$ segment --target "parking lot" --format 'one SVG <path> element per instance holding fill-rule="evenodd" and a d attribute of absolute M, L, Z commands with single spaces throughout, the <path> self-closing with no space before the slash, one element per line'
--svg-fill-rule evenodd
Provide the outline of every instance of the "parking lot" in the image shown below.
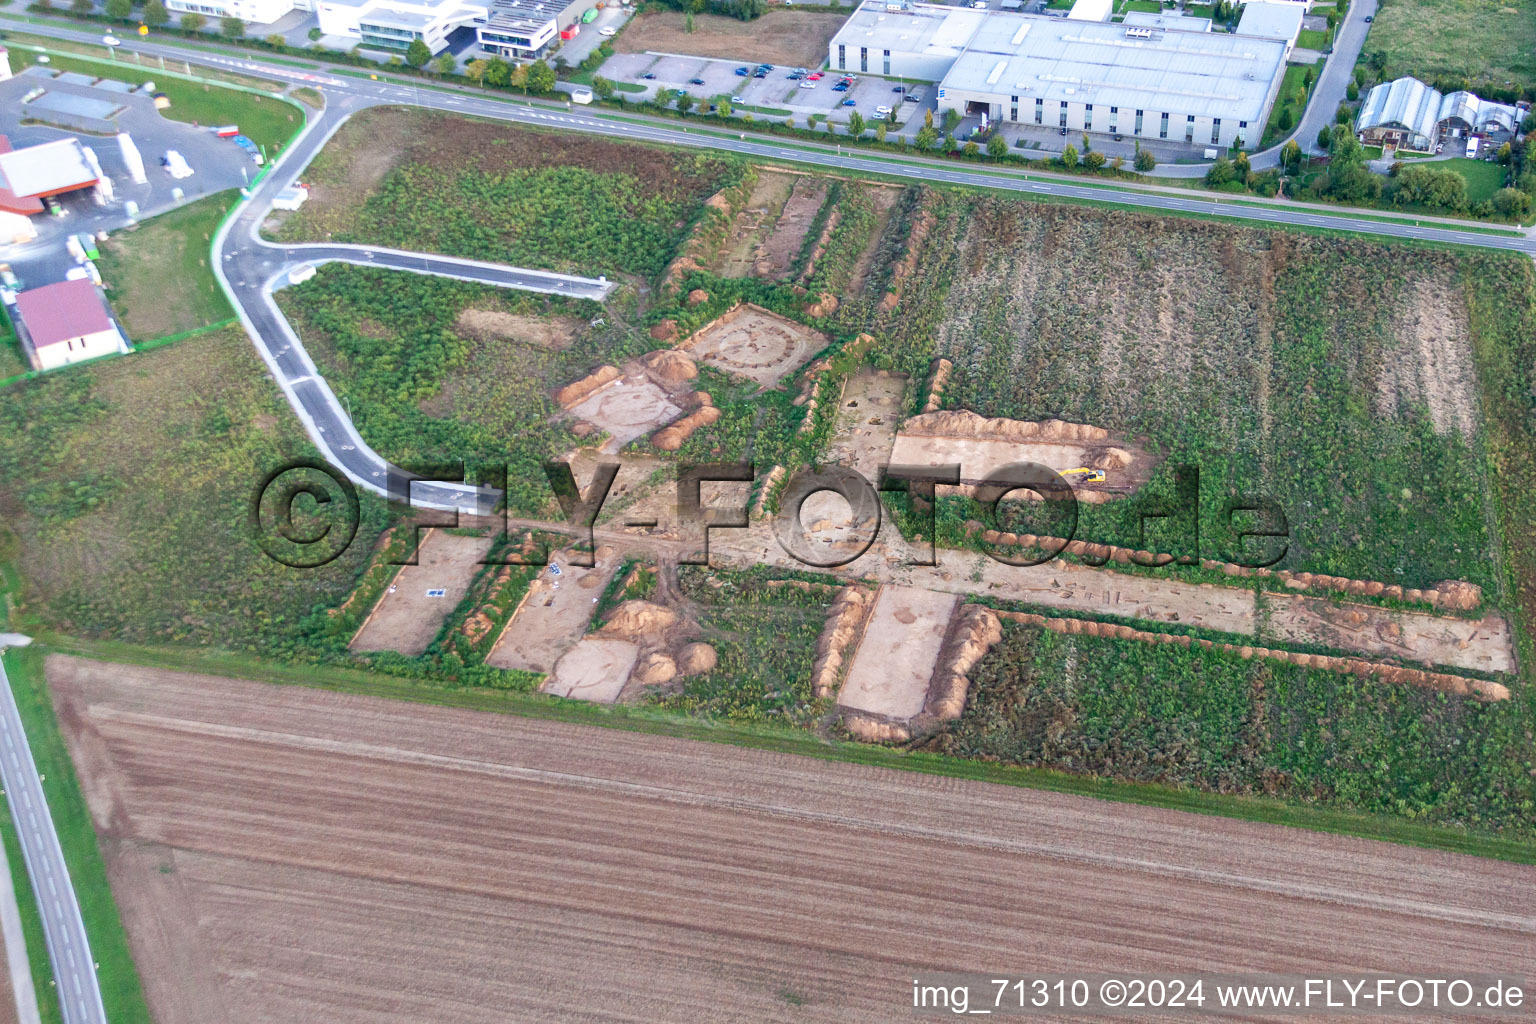
<path fill-rule="evenodd" d="M 881 105 L 896 109 L 898 120 L 913 120 L 915 112 L 933 103 L 932 87 L 925 88 L 925 104 L 901 103 L 901 95 L 892 91 L 900 82 L 867 75 L 856 75 L 853 85 L 846 91 L 834 90 L 842 75 L 829 71 L 813 83 L 789 79 L 792 68 L 776 67 L 763 78 L 737 75 L 737 68 L 750 66 L 731 60 L 645 53 L 641 54 L 614 54 L 598 73 L 616 82 L 633 82 L 647 87 L 646 98 L 653 98 L 662 89 L 681 89 L 708 103 L 720 96 L 730 96 L 734 105 L 744 105 L 756 117 L 781 117 L 791 113 L 800 125 L 810 113 L 844 124 L 856 109 L 868 122 L 874 120 Z M 844 105 L 850 99 L 854 106 Z"/>
<path fill-rule="evenodd" d="M 114 119 L 116 129 L 130 134 L 143 159 L 147 181 L 137 185 L 129 175 L 116 138 L 80 133 L 81 142 L 95 153 L 116 194 L 111 202 L 99 206 L 88 190 L 51 199 L 60 215 L 32 217 L 38 238 L 22 245 L 0 243 L 0 262 L 9 263 L 25 287 L 32 288 L 61 281 L 75 262 L 65 250 L 66 234 L 112 232 L 132 223 L 127 204 L 136 202 L 141 220 L 209 194 L 243 186 L 259 169 L 238 146 L 201 128 L 161 117 L 148 93 L 93 86 L 85 75 L 54 76 L 45 68 L 33 67 L 0 84 L 0 130 L 17 149 L 78 134 L 26 120 L 37 115 L 37 104 L 22 105 L 22 97 L 40 87 L 61 96 L 107 97 L 122 108 Z M 161 156 L 171 148 L 182 154 L 195 173 L 176 181 L 159 165 Z"/>

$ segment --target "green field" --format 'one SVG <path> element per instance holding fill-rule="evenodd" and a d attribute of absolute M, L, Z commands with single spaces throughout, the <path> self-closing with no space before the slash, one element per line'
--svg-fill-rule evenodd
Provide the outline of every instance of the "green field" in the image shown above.
<path fill-rule="evenodd" d="M 1475 204 L 1485 199 L 1490 199 L 1504 184 L 1507 169 L 1497 162 L 1456 157 L 1449 160 L 1432 162 L 1428 165 L 1439 169 L 1452 170 L 1462 175 L 1467 180 L 1467 200 L 1469 204 Z"/>
<path fill-rule="evenodd" d="M 1300 48 L 1316 50 L 1322 52 L 1328 52 L 1332 44 L 1333 33 L 1328 30 L 1313 30 L 1303 29 L 1298 34 L 1296 46 Z"/>
<path fill-rule="evenodd" d="M 8 528 L 20 538 L 18 560 L 28 609 L 53 628 L 79 635 L 163 643 L 217 644 L 228 647 L 291 650 L 300 642 L 300 623 L 318 605 L 338 600 L 350 590 L 383 514 L 375 502 L 366 502 L 362 542 L 325 569 L 305 571 L 283 567 L 263 554 L 246 520 L 257 485 L 268 470 L 313 451 L 242 331 L 236 327 L 147 352 L 47 375 L 8 387 L 0 407 L 0 503 Z"/>
<path fill-rule="evenodd" d="M 27 371 L 29 367 L 23 356 L 19 340 L 11 323 L 8 312 L 0 307 L 0 381 Z"/>
<path fill-rule="evenodd" d="M 234 314 L 209 265 L 211 241 L 228 209 L 238 200 L 238 191 L 230 191 L 203 198 L 118 233 L 103 245 L 98 262 L 110 300 L 134 342 L 142 342 L 223 322 Z"/>
<path fill-rule="evenodd" d="M 367 242 L 593 275 L 627 273 L 650 277 L 661 272 L 707 196 L 741 175 L 741 167 L 727 157 L 657 150 L 653 159 L 633 161 L 626 146 L 602 139 L 545 132 L 397 108 L 374 108 L 351 119 L 315 161 L 306 177 L 313 187 L 310 201 L 279 231 L 281 239 Z"/>
<path fill-rule="evenodd" d="M 42 651 L 15 650 L 6 652 L 5 666 L 34 758 L 41 774 L 49 809 L 81 911 L 93 957 L 100 966 L 97 975 L 108 1020 L 129 1024 L 150 1024 L 151 1019 L 105 867 L 90 814 L 58 726 L 44 679 Z M 53 972 L 40 934 L 28 934 L 28 948 L 44 1021 L 59 1021 L 58 999 L 52 986 Z M 12 848 L 7 820 L 7 852 L 14 875 L 26 875 L 20 862 L 19 846 Z M 16 893 L 19 901 L 32 895 L 30 886 Z M 24 907 L 24 917 L 36 915 L 35 907 Z"/>
<path fill-rule="evenodd" d="M 1288 135 L 1300 121 L 1306 107 L 1307 91 L 1305 84 L 1306 67 L 1291 64 L 1286 69 L 1276 101 L 1272 107 L 1258 149 L 1267 148 Z M 1283 111 L 1289 111 L 1292 121 L 1292 129 L 1282 130 L 1280 124 Z"/>
<path fill-rule="evenodd" d="M 1384 81 L 1409 74 L 1430 83 L 1443 76 L 1467 79 L 1475 87 L 1482 82 L 1502 86 L 1511 81 L 1517 88 L 1536 86 L 1536 0 L 1385 0 L 1377 13 L 1364 47 L 1366 53 L 1381 52 L 1386 58 Z"/>
<path fill-rule="evenodd" d="M 51 68 L 136 84 L 151 80 L 170 100 L 172 105 L 161 113 L 169 119 L 202 125 L 238 124 L 242 132 L 265 150 L 269 157 L 273 157 L 304 124 L 304 108 L 297 104 L 249 92 L 189 81 L 160 73 L 159 69 L 126 62 L 95 59 L 74 55 L 61 55 L 52 40 L 48 40 Z M 15 70 L 35 64 L 37 54 L 30 50 L 11 49 L 11 60 Z"/>

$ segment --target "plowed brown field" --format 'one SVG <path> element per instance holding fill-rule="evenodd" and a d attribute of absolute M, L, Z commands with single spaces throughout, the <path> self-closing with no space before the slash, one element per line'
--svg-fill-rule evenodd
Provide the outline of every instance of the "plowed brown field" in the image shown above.
<path fill-rule="evenodd" d="M 541 1021 L 886 1021 L 906 1017 L 914 971 L 1402 971 L 1490 970 L 1536 976 L 1536 890 L 1527 867 L 1282 828 L 671 738 L 53 657 L 48 679 L 91 806 L 151 1005 L 159 1024 L 324 1021 L 328 1024 Z"/>

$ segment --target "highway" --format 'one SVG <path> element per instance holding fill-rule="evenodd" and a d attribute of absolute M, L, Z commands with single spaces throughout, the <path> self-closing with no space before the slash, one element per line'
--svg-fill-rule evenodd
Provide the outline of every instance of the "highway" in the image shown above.
<path fill-rule="evenodd" d="M 1003 190 L 1034 197 L 1112 203 L 1157 212 L 1219 216 L 1273 226 L 1324 228 L 1398 239 L 1429 241 L 1536 255 L 1536 239 L 1529 233 L 1468 231 L 1434 218 L 1396 218 L 1391 211 L 1372 211 L 1356 215 L 1316 212 L 1296 203 L 1222 200 L 1132 184 L 1060 176 L 1032 177 L 949 161 L 871 152 L 846 152 L 831 145 L 790 144 L 771 137 L 702 124 L 694 130 L 669 120 L 567 109 L 554 104 L 487 96 L 471 92 L 290 67 L 262 60 L 128 37 L 122 47 L 128 50 L 322 89 L 330 101 L 326 113 L 315 120 L 333 129 L 354 110 L 377 104 L 410 105 L 554 129 L 583 132 L 626 140 L 720 150 L 771 161 L 790 161 L 830 169 Z M 51 26 L 13 23 L 13 27 L 35 34 L 99 45 L 99 34 Z M 1365 28 L 1352 17 L 1341 34 L 1339 49 L 1358 44 L 1352 34 Z M 1331 77 L 1325 73 L 1316 96 L 1330 89 Z M 301 142 L 279 161 L 285 165 L 292 150 L 304 149 Z M 1331 120 L 1331 111 L 1314 116 Z M 0 26 L 10 20 L 0 11 Z"/>
<path fill-rule="evenodd" d="M 1218 215 L 1276 226 L 1305 226 L 1536 254 L 1536 240 L 1523 235 L 1494 235 L 1410 222 L 1328 215 L 1280 205 L 1243 205 L 1142 189 L 1025 178 L 929 160 L 901 160 L 824 148 L 818 152 L 760 137 L 714 129 L 692 130 L 659 120 L 595 115 L 542 103 L 520 103 L 458 91 L 296 69 L 269 62 L 128 38 L 123 48 L 322 89 L 326 107 L 309 121 L 214 239 L 215 268 L 256 348 L 318 449 L 357 486 L 420 506 L 489 514 L 499 497 L 495 491 L 446 482 L 404 483 L 409 477 L 369 447 L 272 298 L 295 265 L 339 260 L 601 300 L 613 286 L 606 281 L 365 246 L 272 244 L 259 236 L 275 194 L 294 183 L 333 134 L 356 112 L 378 104 L 411 105 L 558 130 L 583 132 L 621 139 L 726 151 L 757 159 L 811 163 L 823 168 L 1005 190 L 1040 198 L 1112 202 L 1156 212 Z M 30 31 L 89 42 L 89 34 L 61 28 L 30 26 Z"/>
<path fill-rule="evenodd" d="M 65 1024 L 104 1024 L 107 1020 L 85 927 L 37 770 L 4 666 L 0 660 L 0 753 L 0 773 L 42 920 L 46 943 L 57 983 L 57 995 Z"/>

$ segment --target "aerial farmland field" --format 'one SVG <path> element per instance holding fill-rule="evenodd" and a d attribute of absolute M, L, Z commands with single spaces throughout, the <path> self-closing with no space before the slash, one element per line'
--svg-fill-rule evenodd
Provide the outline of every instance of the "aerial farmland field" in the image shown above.
<path fill-rule="evenodd" d="M 162 1024 L 244 1020 L 422 1021 L 452 1004 L 455 1021 L 568 1020 L 571 1011 L 671 1021 L 709 1007 L 730 1007 L 729 1020 L 887 1020 L 909 1001 L 912 974 L 974 964 L 978 955 L 1065 971 L 1270 970 L 1534 968 L 1522 929 L 1536 911 L 1521 867 L 1481 859 L 1214 818 L 682 740 L 56 657 L 47 668 L 67 740 L 87 779 L 91 808 L 154 1018 Z"/>

